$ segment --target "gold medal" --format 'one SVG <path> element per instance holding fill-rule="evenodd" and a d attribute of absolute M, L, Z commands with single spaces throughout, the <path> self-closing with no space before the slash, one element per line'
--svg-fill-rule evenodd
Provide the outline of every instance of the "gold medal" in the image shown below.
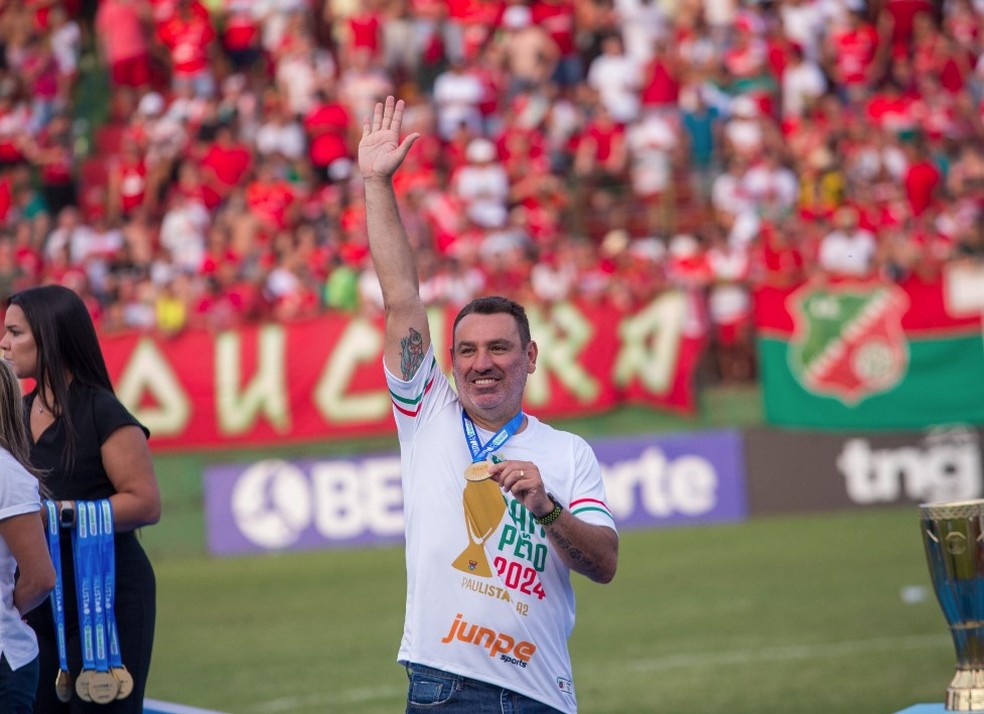
<path fill-rule="evenodd" d="M 88 688 L 88 692 L 93 702 L 100 704 L 106 704 L 116 699 L 119 691 L 119 681 L 111 671 L 93 671 L 89 679 Z"/>
<path fill-rule="evenodd" d="M 116 699 L 124 699 L 132 693 L 134 686 L 134 682 L 132 676 L 125 667 L 121 665 L 122 666 L 114 668 L 110 670 L 119 683 L 119 688 Z"/>
<path fill-rule="evenodd" d="M 489 468 L 490 464 L 488 461 L 472 462 L 465 470 L 464 474 L 466 481 L 475 482 L 483 481 L 490 478 Z"/>
<path fill-rule="evenodd" d="M 66 703 L 70 701 L 72 693 L 72 679 L 69 672 L 60 669 L 56 677 L 55 684 L 56 693 L 58 698 L 61 702 Z"/>
<path fill-rule="evenodd" d="M 75 688 L 78 695 L 82 700 L 88 702 L 92 701 L 89 691 L 89 682 L 94 670 L 89 670 L 83 669 L 79 674 L 75 681 Z"/>

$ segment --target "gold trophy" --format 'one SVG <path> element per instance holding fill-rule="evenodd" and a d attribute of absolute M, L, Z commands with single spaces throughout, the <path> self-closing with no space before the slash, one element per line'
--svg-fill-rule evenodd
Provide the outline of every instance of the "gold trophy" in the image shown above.
<path fill-rule="evenodd" d="M 945 706 L 947 710 L 965 712 L 984 710 L 984 499 L 922 504 L 920 510 L 923 539 L 934 590 L 949 626 L 956 651 L 956 672 L 946 691 Z"/>
<path fill-rule="evenodd" d="M 467 482 L 463 494 L 463 504 L 469 543 L 453 563 L 453 567 L 467 573 L 483 577 L 491 577 L 492 573 L 484 549 L 484 544 L 494 532 L 505 513 L 506 505 L 499 485 L 488 477 L 487 462 L 478 462 L 469 466 L 465 474 Z"/>

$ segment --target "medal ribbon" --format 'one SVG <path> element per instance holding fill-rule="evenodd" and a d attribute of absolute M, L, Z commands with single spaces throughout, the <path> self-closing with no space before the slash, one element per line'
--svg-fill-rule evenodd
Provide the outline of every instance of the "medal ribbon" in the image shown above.
<path fill-rule="evenodd" d="M 54 501 L 47 499 L 45 503 L 48 519 L 48 527 L 47 531 L 49 552 L 56 575 L 56 581 L 55 586 L 50 595 L 50 600 L 56 633 L 57 650 L 60 670 L 68 673 L 65 621 L 63 581 L 59 531 L 60 525 L 56 508 Z"/>
<path fill-rule="evenodd" d="M 107 498 L 96 502 L 100 512 L 100 527 L 99 531 L 101 560 L 103 568 L 103 590 L 104 612 L 108 641 L 108 658 L 110 668 L 117 669 L 123 666 L 120 650 L 115 618 L 115 556 L 113 518 L 111 502 Z"/>
<path fill-rule="evenodd" d="M 90 514 L 85 501 L 76 501 L 77 516 L 76 529 L 73 534 L 73 544 L 76 578 L 76 588 L 83 666 L 84 670 L 97 670 L 96 649 L 96 615 L 94 603 L 95 572 L 98 567 L 98 553 L 96 547 L 94 530 L 90 530 Z"/>
<path fill-rule="evenodd" d="M 493 435 L 487 443 L 482 444 L 476 426 L 466 412 L 462 409 L 462 423 L 465 437 L 472 455 L 472 462 L 474 463 L 486 460 L 490 454 L 502 446 L 510 437 L 514 435 L 521 425 L 524 415 L 522 410 Z"/>
<path fill-rule="evenodd" d="M 89 500 L 86 504 L 89 517 L 89 533 L 92 540 L 90 548 L 89 562 L 94 565 L 92 575 L 94 615 L 95 653 L 96 670 L 102 672 L 109 672 L 109 666 L 105 612 L 105 566 L 102 549 L 101 518 L 97 502 Z"/>

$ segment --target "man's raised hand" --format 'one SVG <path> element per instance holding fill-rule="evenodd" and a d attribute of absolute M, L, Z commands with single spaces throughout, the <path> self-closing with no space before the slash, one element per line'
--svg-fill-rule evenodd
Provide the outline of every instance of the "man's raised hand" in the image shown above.
<path fill-rule="evenodd" d="M 371 119 L 364 116 L 363 125 L 363 132 L 358 149 L 359 166 L 364 180 L 390 177 L 402 163 L 412 145 L 420 135 L 416 133 L 412 133 L 400 141 L 400 134 L 405 106 L 405 102 L 388 95 L 384 103 L 376 103 Z"/>

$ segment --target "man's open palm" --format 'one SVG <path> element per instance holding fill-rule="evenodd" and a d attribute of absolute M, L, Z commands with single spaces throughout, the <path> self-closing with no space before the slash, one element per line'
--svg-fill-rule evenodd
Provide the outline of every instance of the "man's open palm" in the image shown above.
<path fill-rule="evenodd" d="M 372 118 L 366 117 L 363 122 L 363 132 L 358 151 L 359 166 L 365 181 L 375 177 L 390 177 L 403 161 L 412 145 L 420 135 L 416 133 L 410 134 L 400 142 L 400 134 L 405 105 L 403 100 L 396 101 L 393 96 L 388 96 L 384 103 L 376 103 Z"/>

